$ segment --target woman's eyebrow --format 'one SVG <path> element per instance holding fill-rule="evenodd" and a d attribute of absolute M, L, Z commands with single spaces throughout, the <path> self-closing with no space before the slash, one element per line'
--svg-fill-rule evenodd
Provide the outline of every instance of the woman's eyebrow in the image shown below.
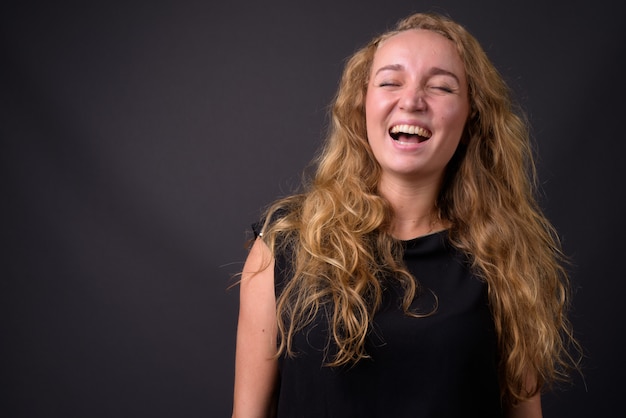
<path fill-rule="evenodd" d="M 438 75 L 442 75 L 449 76 L 455 79 L 457 83 L 461 84 L 460 83 L 459 77 L 454 73 L 448 70 L 438 67 L 432 67 L 428 72 L 429 76 Z M 387 71 L 402 71 L 406 68 L 401 64 L 390 64 L 379 68 L 374 75 L 378 75 L 380 72 Z"/>
<path fill-rule="evenodd" d="M 392 64 L 381 67 L 377 70 L 375 74 L 376 75 L 381 72 L 384 71 L 399 71 L 404 70 L 404 66 L 400 64 Z"/>
<path fill-rule="evenodd" d="M 459 77 L 454 73 L 448 70 L 441 68 L 437 67 L 430 68 L 429 75 L 442 75 L 449 76 L 455 79 L 457 83 L 461 84 L 460 83 Z"/>

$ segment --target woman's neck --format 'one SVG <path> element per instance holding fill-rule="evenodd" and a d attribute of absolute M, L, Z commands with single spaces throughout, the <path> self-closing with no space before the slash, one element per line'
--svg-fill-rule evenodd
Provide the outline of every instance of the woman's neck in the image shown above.
<path fill-rule="evenodd" d="M 446 226 L 439 217 L 436 208 L 436 199 L 439 189 L 438 183 L 417 184 L 413 183 L 385 181 L 381 180 L 379 187 L 379 192 L 391 205 L 393 212 L 389 233 L 394 237 L 401 240 L 406 240 L 433 233 L 446 228 Z"/>

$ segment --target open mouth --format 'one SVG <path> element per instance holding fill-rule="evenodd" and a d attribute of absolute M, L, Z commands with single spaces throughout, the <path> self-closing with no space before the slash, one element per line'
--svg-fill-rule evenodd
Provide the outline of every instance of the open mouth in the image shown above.
<path fill-rule="evenodd" d="M 405 125 L 395 125 L 390 128 L 389 133 L 392 138 L 397 141 L 404 143 L 420 143 L 428 140 L 432 135 L 432 133 L 426 129 L 419 126 L 411 125 Z"/>

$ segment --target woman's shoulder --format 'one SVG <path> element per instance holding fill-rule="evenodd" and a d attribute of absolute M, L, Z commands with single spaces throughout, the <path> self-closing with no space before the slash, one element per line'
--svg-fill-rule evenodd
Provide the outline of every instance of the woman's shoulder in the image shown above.
<path fill-rule="evenodd" d="M 256 237 L 259 236 L 264 237 L 268 230 L 277 230 L 292 229 L 300 217 L 301 208 L 303 199 L 303 195 L 292 195 L 285 198 L 280 199 L 269 206 L 263 213 L 259 220 L 252 224 L 252 228 Z"/>

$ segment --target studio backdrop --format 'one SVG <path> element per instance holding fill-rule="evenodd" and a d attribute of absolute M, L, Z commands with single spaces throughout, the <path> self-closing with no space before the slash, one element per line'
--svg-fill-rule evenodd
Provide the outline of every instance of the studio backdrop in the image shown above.
<path fill-rule="evenodd" d="M 424 11 L 444 12 L 467 27 L 479 40 L 512 89 L 530 122 L 537 156 L 541 204 L 562 238 L 574 287 L 572 321 L 586 354 L 581 375 L 544 397 L 545 417 L 615 416 L 622 408 L 625 372 L 624 258 L 625 102 L 624 71 L 626 35 L 618 2 L 605 1 L 354 1 L 132 1 L 4 2 L 0 8 L 0 183 L 2 187 L 2 266 L 0 281 L 0 416 L 10 417 L 227 417 L 231 413 L 238 289 L 229 287 L 242 267 L 251 225 L 271 201 L 298 189 L 302 171 L 316 154 L 326 131 L 328 111 L 345 59 L 371 38 L 411 12 Z"/>

